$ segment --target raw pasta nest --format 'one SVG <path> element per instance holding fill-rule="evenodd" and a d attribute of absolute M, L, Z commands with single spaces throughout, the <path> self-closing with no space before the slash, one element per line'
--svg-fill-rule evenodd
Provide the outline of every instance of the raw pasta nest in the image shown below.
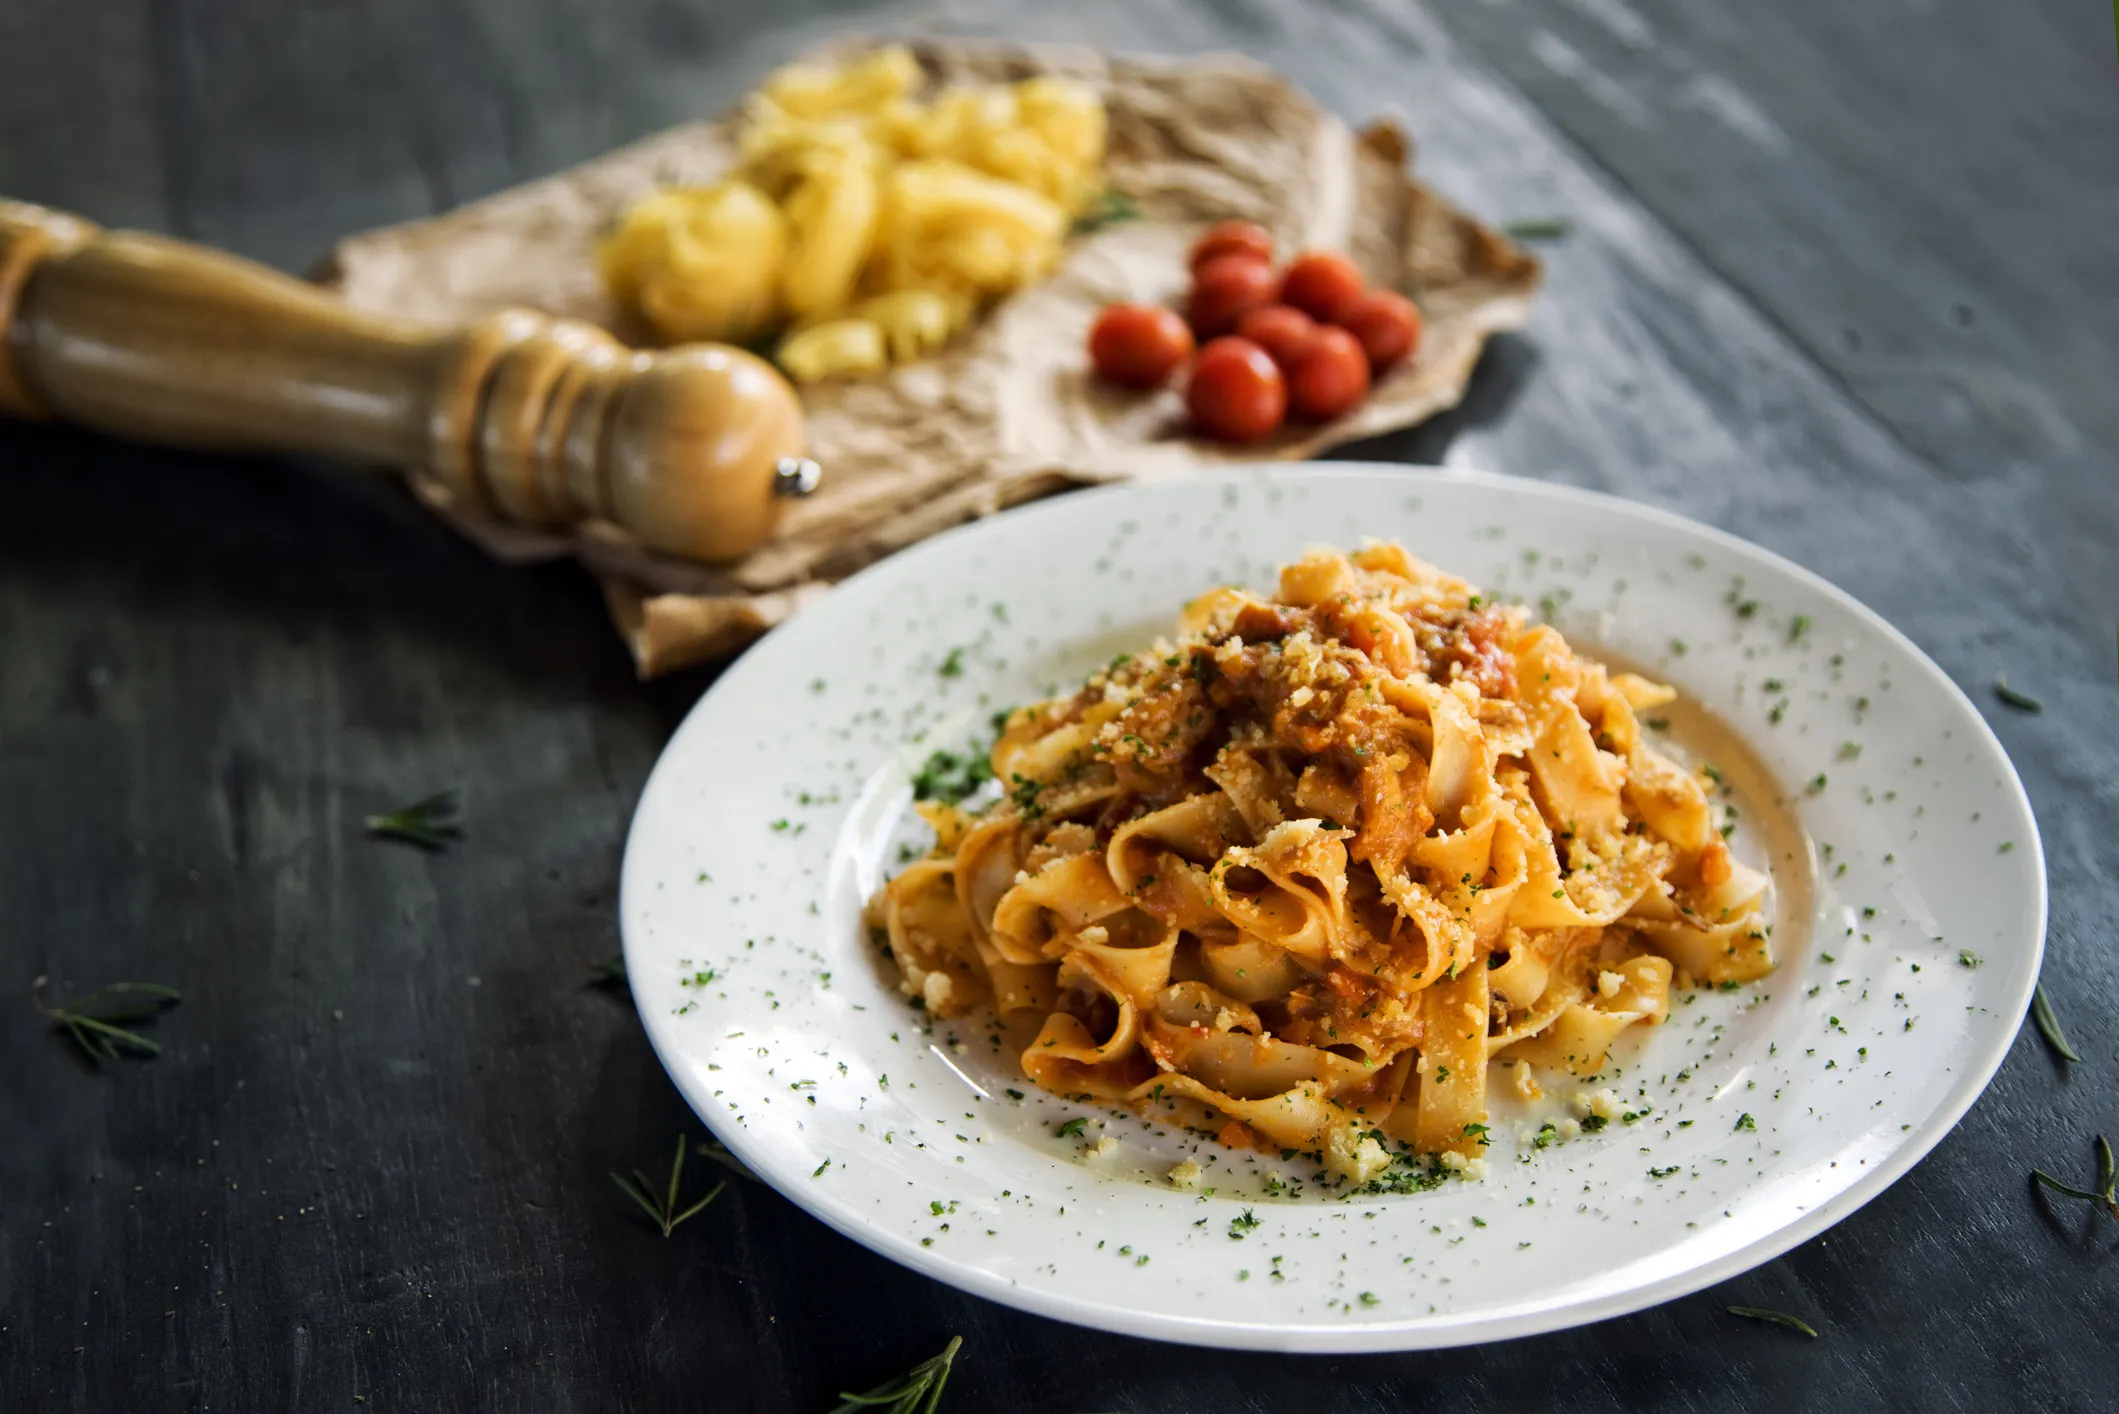
<path fill-rule="evenodd" d="M 868 908 L 910 995 L 940 1018 L 987 1006 L 1039 1028 L 1019 1060 L 1029 1079 L 1057 1095 L 1121 1104 L 1218 1135 L 1224 1145 L 1311 1151 L 1337 1174 L 1368 1180 L 1391 1162 L 1387 1142 L 1461 1166 L 1487 1143 L 1489 1073 L 1505 1061 L 1528 1092 L 1536 1068 L 1593 1075 L 1622 1031 L 1663 1021 L 1674 985 L 1750 982 L 1772 970 L 1766 875 L 1733 861 L 1699 779 L 1647 744 L 1635 712 L 1672 701 L 1672 689 L 1578 658 L 1560 634 L 1386 543 L 1348 555 L 1322 550 L 1284 568 L 1273 599 L 1217 588 L 1184 609 L 1179 637 L 1115 662 L 1074 694 L 1014 710 L 990 756 L 1004 794 L 981 812 L 923 803 L 938 844 L 875 894 Z"/>
<path fill-rule="evenodd" d="M 877 371 L 930 353 L 971 320 L 980 303 L 1025 286 L 1054 267 L 1072 223 L 1101 191 L 1107 117 L 1099 94 L 1083 83 L 1055 76 L 945 90 L 923 103 L 924 71 L 908 48 L 888 46 L 843 64 L 795 64 L 775 72 L 746 103 L 736 170 L 713 185 L 662 188 L 629 207 L 600 252 L 605 283 L 615 300 L 643 316 L 663 339 L 748 341 L 781 330 L 774 357 L 798 381 Z"/>

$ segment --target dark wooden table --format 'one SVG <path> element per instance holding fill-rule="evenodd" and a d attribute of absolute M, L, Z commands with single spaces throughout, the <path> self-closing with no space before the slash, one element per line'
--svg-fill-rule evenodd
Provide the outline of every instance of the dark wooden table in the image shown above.
<path fill-rule="evenodd" d="M 993 30 L 1168 52 L 1230 46 L 1269 59 L 1353 118 L 1401 110 L 1430 180 L 1488 218 L 1566 217 L 1534 326 L 1493 349 L 1463 410 L 1366 454 L 1476 464 L 1621 492 L 1734 530 L 1831 577 L 1909 632 L 1986 710 L 2028 784 L 2047 844 L 2054 910 L 2045 979 L 2086 1064 L 2064 1072 L 2027 1030 L 1986 1097 L 1918 1170 L 1826 1236 L 1713 1291 L 1592 1328 L 1465 1352 L 1338 1359 L 1213 1355 L 1078 1331 L 983 1303 L 893 1267 L 747 1182 L 667 1241 L 620 1204 L 606 1170 L 663 1163 L 676 1132 L 699 1129 L 657 1067 L 624 995 L 588 985 L 586 964 L 616 950 L 613 891 L 628 813 L 660 747 L 709 676 L 638 686 L 584 576 L 497 568 L 386 486 L 275 462 L 159 454 L 52 428 L 0 426 L 0 983 L 15 992 L 0 1049 L 0 1409 L 818 1409 L 966 1336 L 949 1410 L 998 1411 L 1488 1408 L 2113 1409 L 2119 1397 L 2119 1223 L 2026 1191 L 2033 1163 L 2085 1180 L 2096 1131 L 2119 1132 L 2119 691 L 2113 652 L 2119 589 L 2119 74 L 2110 17 L 2086 0 L 1716 3 L 1705 0 L 1016 1 L 849 13 L 845 4 L 373 0 L 327 7 L 191 0 L 16 0 L 0 9 L 0 192 L 214 243 L 298 270 L 343 231 L 432 212 L 727 103 L 771 63 L 836 27 Z M 160 1059 L 90 1068 L 30 1007 L 37 973 L 74 990 L 134 977 L 181 986 Z M 468 791 L 469 841 L 434 857 L 363 840 L 362 815 L 456 783 Z M 1820 1327 L 1817 1341 L 1725 1316 L 1730 1302 L 1791 1310 Z M 2042 715 L 2011 712 L 1990 689 L 1999 672 L 2044 700 Z"/>

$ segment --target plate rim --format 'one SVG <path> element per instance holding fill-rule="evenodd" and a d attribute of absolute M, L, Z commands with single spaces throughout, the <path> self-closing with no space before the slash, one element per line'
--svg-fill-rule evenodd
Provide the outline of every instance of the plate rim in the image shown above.
<path fill-rule="evenodd" d="M 866 566 L 831 589 L 833 599 L 981 533 L 992 521 L 1031 519 L 1091 500 L 1121 501 L 1140 490 L 1182 485 L 1209 496 L 1222 484 L 1257 485 L 1268 479 L 1295 482 L 1320 475 L 1405 485 L 1442 481 L 1597 506 L 1683 530 L 1791 577 L 1826 597 L 1899 648 L 1973 725 L 1975 746 L 1997 764 L 2009 802 L 2021 817 L 2033 870 L 2031 944 L 2009 1008 L 1992 1008 L 1994 1016 L 2019 1016 L 2015 1029 L 1996 1028 L 1984 1046 L 1969 1053 L 1958 1080 L 1934 1109 L 1848 1187 L 1751 1241 L 1677 1272 L 1602 1296 L 1491 1314 L 1426 1317 L 1343 1327 L 1225 1319 L 1106 1308 L 1085 1300 L 1022 1285 L 971 1266 L 840 1208 L 831 1194 L 777 1176 L 769 1153 L 752 1143 L 742 1126 L 710 1131 L 771 1188 L 824 1225 L 910 1270 L 998 1304 L 1081 1327 L 1191 1346 L 1330 1355 L 1453 1348 L 1586 1326 L 1680 1299 L 1762 1265 L 1848 1218 L 1905 1176 L 1949 1134 L 1988 1088 L 2020 1032 L 2040 973 L 2050 922 L 2050 885 L 2036 813 L 2008 752 L 1968 694 L 1906 634 L 1855 596 L 1785 555 L 1702 521 L 1620 495 L 1559 482 L 1474 468 L 1364 461 L 1300 461 L 1219 467 L 1176 481 L 1125 481 L 1081 488 L 960 523 Z M 762 661 L 755 652 L 771 633 L 741 654 L 691 707 L 665 744 L 641 790 L 624 842 L 618 899 L 621 944 L 630 967 L 645 891 L 637 845 L 649 802 L 668 772 L 677 742 L 719 693 L 737 690 Z M 702 1124 L 712 1097 L 691 1092 L 668 1050 L 679 1042 L 670 1018 L 653 1018 L 635 995 L 634 1006 L 659 1064 Z"/>

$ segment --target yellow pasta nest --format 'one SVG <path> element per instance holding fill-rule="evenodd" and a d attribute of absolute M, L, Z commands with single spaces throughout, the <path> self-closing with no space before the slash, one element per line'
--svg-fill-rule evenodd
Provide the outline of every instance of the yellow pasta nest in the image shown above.
<path fill-rule="evenodd" d="M 615 299 L 641 312 L 664 338 L 674 341 L 748 341 L 780 321 L 779 276 L 788 248 L 787 218 L 763 193 L 746 182 L 732 180 L 705 188 L 662 188 L 634 205 L 599 251 L 604 281 Z"/>
<path fill-rule="evenodd" d="M 1156 1118 L 1214 1132 L 1227 1146 L 1312 1151 L 1336 1174 L 1369 1180 L 1391 1163 L 1386 1141 L 1462 1169 L 1487 1146 L 1489 1073 L 1506 1062 L 1521 1093 L 1537 1091 L 1533 1067 L 1590 1076 L 1622 1031 L 1663 1021 L 1674 984 L 1750 982 L 1772 970 L 1764 874 L 1733 861 L 1699 780 L 1646 742 L 1635 712 L 1672 701 L 1671 689 L 1576 657 L 1561 635 L 1386 543 L 1350 555 L 1319 551 L 1283 569 L 1275 598 L 1219 588 L 1186 607 L 1179 636 L 1116 662 L 1074 694 L 1014 710 L 990 756 L 1003 796 L 978 813 L 931 801 L 921 806 L 939 842 L 870 900 L 869 923 L 886 937 L 906 992 L 942 1018 L 986 1006 L 1037 1027 L 1019 1062 L 1028 1078 L 1054 1094 L 1131 1105 Z"/>
<path fill-rule="evenodd" d="M 968 322 L 981 303 L 1039 279 L 1055 265 L 1071 222 L 1100 192 L 1106 132 L 1103 102 L 1086 84 L 1054 77 L 944 90 L 926 103 L 915 98 L 925 76 L 911 51 L 892 45 L 843 64 L 795 64 L 773 73 L 746 104 L 735 171 L 719 184 L 657 191 L 630 208 L 600 252 L 605 283 L 615 300 L 643 315 L 663 339 L 746 341 L 786 324 L 776 357 L 797 381 L 870 372 L 932 352 Z"/>

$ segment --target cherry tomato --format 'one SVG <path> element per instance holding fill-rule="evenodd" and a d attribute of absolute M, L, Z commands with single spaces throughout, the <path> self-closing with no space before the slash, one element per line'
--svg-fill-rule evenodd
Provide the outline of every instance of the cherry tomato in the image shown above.
<path fill-rule="evenodd" d="M 1220 255 L 1197 270 L 1188 308 L 1191 326 L 1200 339 L 1209 339 L 1230 333 L 1245 313 L 1274 299 L 1275 278 L 1270 264 L 1252 255 Z"/>
<path fill-rule="evenodd" d="M 1307 315 L 1287 305 L 1270 304 L 1248 311 L 1237 324 L 1236 334 L 1262 346 L 1285 374 L 1295 366 L 1316 336 L 1319 326 Z"/>
<path fill-rule="evenodd" d="M 1372 372 L 1380 372 L 1411 354 L 1417 347 L 1422 330 L 1422 319 L 1418 309 L 1411 301 L 1393 291 L 1375 290 L 1362 297 L 1339 322 L 1361 343 Z"/>
<path fill-rule="evenodd" d="M 1337 417 L 1359 405 L 1369 392 L 1370 370 L 1362 345 L 1350 332 L 1336 326 L 1323 326 L 1288 377 L 1288 400 L 1294 415 L 1306 421 L 1323 422 Z"/>
<path fill-rule="evenodd" d="M 1281 295 L 1282 300 L 1323 322 L 1338 323 L 1362 296 L 1366 287 L 1365 280 L 1358 268 L 1345 256 L 1333 252 L 1312 251 L 1299 254 L 1287 268 Z"/>
<path fill-rule="evenodd" d="M 1187 406 L 1196 427 L 1207 436 L 1230 442 L 1249 442 L 1268 436 L 1283 424 L 1287 406 L 1287 385 L 1279 368 L 1262 348 L 1248 340 L 1234 336 L 1215 339 L 1203 348 L 1193 367 L 1186 391 Z"/>
<path fill-rule="evenodd" d="M 1209 229 L 1193 246 L 1188 261 L 1188 268 L 1195 273 L 1210 260 L 1229 254 L 1245 254 L 1270 263 L 1274 252 L 1272 236 L 1262 227 L 1250 222 L 1233 220 L 1222 222 Z"/>
<path fill-rule="evenodd" d="M 1116 304 L 1104 309 L 1091 330 L 1088 343 L 1088 352 L 1097 373 L 1108 380 L 1133 388 L 1149 388 L 1161 384 L 1192 355 L 1195 345 L 1191 330 L 1175 312 L 1162 307 Z"/>

